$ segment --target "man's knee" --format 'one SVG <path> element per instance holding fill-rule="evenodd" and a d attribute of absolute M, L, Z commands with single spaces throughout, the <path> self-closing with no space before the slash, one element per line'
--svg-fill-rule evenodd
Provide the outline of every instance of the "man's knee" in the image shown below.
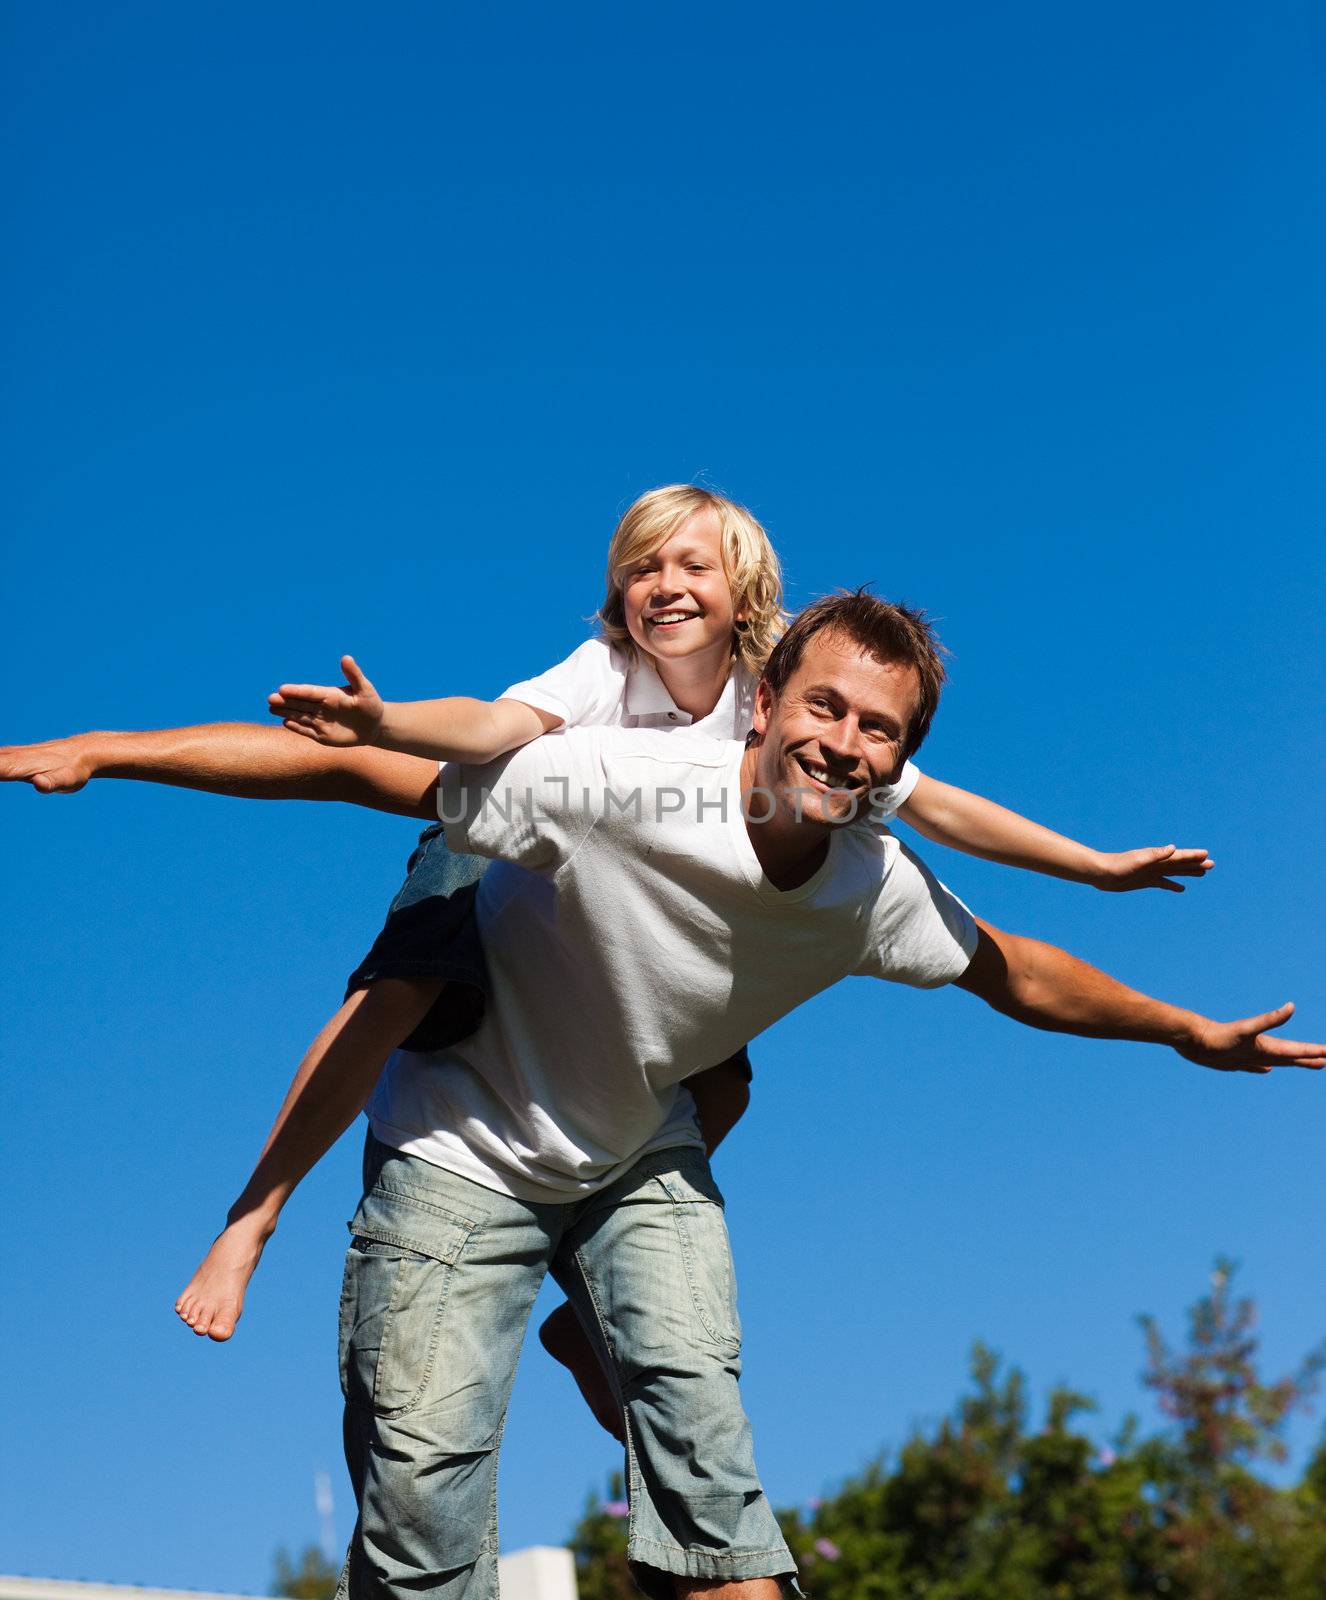
<path fill-rule="evenodd" d="M 358 1420 L 364 1439 L 356 1485 L 361 1515 L 355 1541 L 357 1564 L 377 1582 L 367 1585 L 366 1593 L 389 1595 L 404 1589 L 450 1594 L 447 1584 L 489 1554 L 496 1555 L 495 1496 L 497 1441 L 478 1449 L 457 1448 L 424 1416 L 414 1414 L 392 1421 L 360 1413 Z"/>

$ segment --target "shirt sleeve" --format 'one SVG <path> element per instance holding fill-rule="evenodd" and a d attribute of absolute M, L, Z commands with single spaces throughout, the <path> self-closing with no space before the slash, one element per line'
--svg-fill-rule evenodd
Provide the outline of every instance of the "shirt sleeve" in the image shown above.
<path fill-rule="evenodd" d="M 605 790 L 604 766 L 596 730 L 582 730 L 567 736 L 539 738 L 485 765 L 442 764 L 438 787 L 438 809 L 449 849 L 506 861 L 551 877 L 573 854 L 600 814 L 595 803 Z"/>
<path fill-rule="evenodd" d="M 911 796 L 922 774 L 911 761 L 906 760 L 897 783 L 872 790 L 872 812 L 877 821 L 886 821 L 895 815 Z"/>
<path fill-rule="evenodd" d="M 856 973 L 917 987 L 938 987 L 964 974 L 976 949 L 979 934 L 974 917 L 964 903 L 941 883 L 916 855 L 899 843 L 898 852 L 883 881 L 871 917 L 868 950 Z"/>
<path fill-rule="evenodd" d="M 586 641 L 566 659 L 543 673 L 512 685 L 499 698 L 519 701 L 560 718 L 567 727 L 605 725 L 619 720 L 617 713 L 624 700 L 626 679 L 626 658 L 622 652 L 600 637 Z"/>

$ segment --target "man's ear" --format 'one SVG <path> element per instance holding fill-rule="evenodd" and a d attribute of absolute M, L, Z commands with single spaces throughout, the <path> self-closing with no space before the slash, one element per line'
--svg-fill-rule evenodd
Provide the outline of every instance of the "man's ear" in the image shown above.
<path fill-rule="evenodd" d="M 752 716 L 752 731 L 762 737 L 766 732 L 776 699 L 774 692 L 766 679 L 762 677 L 757 685 Z"/>

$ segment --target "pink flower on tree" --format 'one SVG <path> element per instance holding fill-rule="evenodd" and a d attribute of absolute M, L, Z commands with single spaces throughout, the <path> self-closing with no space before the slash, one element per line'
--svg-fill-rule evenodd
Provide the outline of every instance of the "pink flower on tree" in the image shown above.
<path fill-rule="evenodd" d="M 824 1559 L 830 1561 L 835 1561 L 840 1558 L 841 1552 L 839 1547 L 827 1538 L 821 1537 L 814 1542 L 814 1550 Z"/>
<path fill-rule="evenodd" d="M 629 1514 L 629 1503 L 625 1500 L 604 1501 L 601 1509 L 606 1516 L 617 1519 L 626 1518 Z"/>

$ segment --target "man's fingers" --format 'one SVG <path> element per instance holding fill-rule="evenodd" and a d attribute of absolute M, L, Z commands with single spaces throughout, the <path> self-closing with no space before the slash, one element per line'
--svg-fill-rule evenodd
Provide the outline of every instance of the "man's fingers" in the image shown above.
<path fill-rule="evenodd" d="M 1289 1002 L 1258 1016 L 1244 1019 L 1230 1026 L 1249 1037 L 1258 1035 L 1283 1025 L 1293 1014 L 1295 1008 L 1293 1002 Z M 1282 1043 L 1285 1041 L 1268 1041 L 1268 1043 Z"/>
<path fill-rule="evenodd" d="M 31 776 L 29 780 L 33 788 L 40 793 L 74 793 L 85 786 L 87 779 L 72 771 L 41 772 Z"/>
<path fill-rule="evenodd" d="M 1185 893 L 1184 886 L 1173 881 L 1167 878 L 1159 878 L 1152 886 L 1160 889 L 1178 893 Z"/>
<path fill-rule="evenodd" d="M 1282 1060 L 1296 1064 L 1321 1064 L 1326 1061 L 1326 1045 L 1307 1042 L 1264 1037 L 1258 1039 L 1258 1047 L 1261 1053 L 1278 1061 Z"/>

